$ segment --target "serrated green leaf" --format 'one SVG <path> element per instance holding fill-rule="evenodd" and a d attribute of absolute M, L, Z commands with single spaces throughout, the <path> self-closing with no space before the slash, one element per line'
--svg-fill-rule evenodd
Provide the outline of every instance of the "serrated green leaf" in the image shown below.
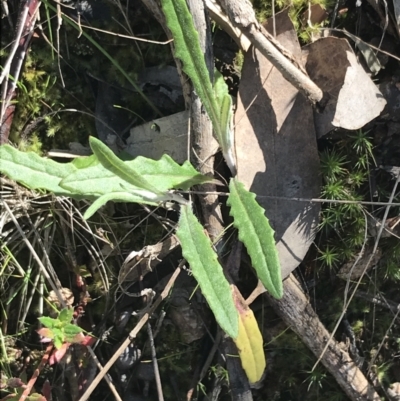
<path fill-rule="evenodd" d="M 62 331 L 58 330 L 54 332 L 54 336 L 53 340 L 54 346 L 57 348 L 55 349 L 59 349 L 61 348 L 63 343 L 65 339 L 64 337 L 64 333 Z"/>
<path fill-rule="evenodd" d="M 62 324 L 68 324 L 71 322 L 73 315 L 74 312 L 73 309 L 71 309 L 65 308 L 61 310 L 59 314 L 58 319 Z"/>
<path fill-rule="evenodd" d="M 215 96 L 219 106 L 221 105 L 221 102 L 223 98 L 227 95 L 229 95 L 228 87 L 221 73 L 216 69 L 214 71 L 214 86 L 213 88 Z"/>
<path fill-rule="evenodd" d="M 201 174 L 191 165 L 189 161 L 185 161 L 182 166 L 177 163 L 168 155 L 164 155 L 158 160 L 153 160 L 140 156 L 129 162 L 125 163 L 133 168 L 147 180 L 151 182 L 153 185 L 161 190 L 176 189 L 188 190 L 192 186 L 214 181 L 213 178 Z"/>
<path fill-rule="evenodd" d="M 37 319 L 46 327 L 52 330 L 56 328 L 57 327 L 59 327 L 60 323 L 58 319 L 54 319 L 49 317 L 44 316 Z"/>
<path fill-rule="evenodd" d="M 216 69 L 215 74 L 214 92 L 217 100 L 219 111 L 219 118 L 222 138 L 221 139 L 223 145 L 220 145 L 226 150 L 224 156 L 228 164 L 231 168 L 232 175 L 236 176 L 236 162 L 234 154 L 234 140 L 233 136 L 234 132 L 232 126 L 232 118 L 233 114 L 232 109 L 232 99 L 229 93 L 228 88 L 222 75 Z"/>
<path fill-rule="evenodd" d="M 194 26 L 193 21 L 185 0 L 162 0 L 161 3 L 166 19 L 168 27 L 171 31 L 174 38 L 175 50 L 175 56 L 183 61 L 183 71 L 190 77 L 197 94 L 200 98 L 212 122 L 216 138 L 221 147 L 222 152 L 233 175 L 236 175 L 236 167 L 231 164 L 231 158 L 229 157 L 226 139 L 223 134 L 220 119 L 220 111 L 217 99 L 213 90 L 203 53 L 200 46 L 198 34 Z"/>
<path fill-rule="evenodd" d="M 41 157 L 35 153 L 31 152 L 22 152 L 8 145 L 2 145 L 0 148 L 0 172 L 6 175 L 11 179 L 20 183 L 31 189 L 41 189 L 46 190 L 58 195 L 72 196 L 73 194 L 68 190 L 59 186 L 60 181 L 76 170 L 76 167 L 71 163 L 62 164 L 46 158 Z"/>
<path fill-rule="evenodd" d="M 124 181 L 123 187 L 126 188 L 126 183 L 130 184 L 138 189 L 130 190 L 134 195 L 142 197 L 144 202 L 152 201 L 153 202 L 164 202 L 172 200 L 181 204 L 186 204 L 188 201 L 181 196 L 168 191 L 160 191 L 141 175 L 127 165 L 121 160 L 104 144 L 99 140 L 93 137 L 90 137 L 89 142 L 94 154 L 95 154 L 102 166 L 120 178 Z"/>
<path fill-rule="evenodd" d="M 99 164 L 99 162 L 96 156 L 94 155 L 89 155 L 91 156 L 79 157 L 78 157 L 72 160 L 71 162 L 76 169 L 81 169 L 86 168 Z"/>
<path fill-rule="evenodd" d="M 234 166 L 230 168 L 233 176 L 236 176 L 236 163 L 234 153 L 234 132 L 232 126 L 232 100 L 229 94 L 223 97 L 220 101 L 220 121 L 222 132 L 223 137 L 223 141 L 226 151 L 224 156 L 228 165 L 228 166 Z"/>
<path fill-rule="evenodd" d="M 114 154 L 112 150 L 99 140 L 93 137 L 89 138 L 90 147 L 103 167 L 133 186 L 146 191 L 152 192 L 157 195 L 162 195 L 162 191 L 160 191 L 151 184 L 139 174 L 128 166 Z"/>
<path fill-rule="evenodd" d="M 160 160 L 154 160 L 139 156 L 133 160 L 123 162 L 125 165 L 134 170 L 160 191 L 165 191 L 171 189 L 189 189 L 191 186 L 213 181 L 213 178 L 199 174 L 189 162 L 185 162 L 182 166 L 178 165 L 169 155 L 164 155 Z M 115 192 L 132 192 L 140 188 L 131 185 L 119 177 L 118 177 L 98 163 L 90 166 L 86 168 L 77 170 L 59 183 L 62 187 L 79 194 L 89 194 L 93 196 L 99 196 Z"/>
<path fill-rule="evenodd" d="M 212 247 L 211 241 L 206 235 L 202 226 L 192 212 L 191 205 L 181 206 L 181 213 L 176 234 L 181 244 L 183 255 L 190 265 L 193 274 L 199 284 L 203 294 L 215 316 L 218 323 L 225 332 L 232 338 L 236 338 L 238 334 L 238 313 L 234 304 L 230 286 L 224 275 L 222 268 L 218 261 L 217 256 Z"/>
<path fill-rule="evenodd" d="M 283 294 L 283 290 L 280 265 L 278 253 L 275 245 L 274 232 L 270 225 L 262 207 L 257 203 L 255 194 L 247 191 L 242 183 L 232 178 L 229 185 L 230 192 L 227 203 L 231 208 L 230 213 L 234 220 L 234 225 L 238 230 L 239 238 L 244 244 L 250 257 L 259 279 L 268 291 L 276 298 L 281 298 Z"/>
<path fill-rule="evenodd" d="M 75 325 L 71 324 L 67 324 L 64 328 L 64 332 L 67 337 L 73 337 L 78 334 L 82 332 L 82 329 L 79 327 Z"/>
<path fill-rule="evenodd" d="M 94 201 L 86 211 L 83 216 L 86 220 L 93 216 L 94 213 L 109 201 L 129 202 L 136 203 L 142 203 L 156 206 L 158 203 L 151 201 L 147 201 L 142 197 L 136 196 L 130 193 L 126 192 L 112 192 L 112 193 L 100 196 L 99 198 Z"/>

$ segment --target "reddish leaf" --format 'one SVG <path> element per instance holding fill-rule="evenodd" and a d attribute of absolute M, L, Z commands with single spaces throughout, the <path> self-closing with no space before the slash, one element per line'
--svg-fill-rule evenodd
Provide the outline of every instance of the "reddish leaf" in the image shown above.
<path fill-rule="evenodd" d="M 52 365 L 61 361 L 65 354 L 71 344 L 69 343 L 64 343 L 60 348 L 55 350 L 52 354 L 49 359 L 49 365 Z"/>
<path fill-rule="evenodd" d="M 84 345 L 85 346 L 90 346 L 94 345 L 95 341 L 96 343 L 96 338 L 89 335 L 88 335 L 86 336 L 85 336 L 83 340 L 82 340 L 80 344 Z"/>
<path fill-rule="evenodd" d="M 77 343 L 81 344 L 85 337 L 83 333 L 81 332 L 74 335 L 69 335 L 67 336 L 67 340 L 72 343 Z"/>
<path fill-rule="evenodd" d="M 26 385 L 21 379 L 17 377 L 13 377 L 13 378 L 8 379 L 7 383 L 7 387 L 12 388 L 25 388 L 26 386 Z"/>
<path fill-rule="evenodd" d="M 47 343 L 51 341 L 54 337 L 53 331 L 47 328 L 42 328 L 36 331 L 42 337 L 43 337 L 40 341 L 40 342 L 45 343 Z"/>
<path fill-rule="evenodd" d="M 46 400 L 48 401 L 52 401 L 52 393 L 51 395 L 52 386 L 51 386 L 49 381 L 47 380 L 46 380 L 43 385 L 42 389 L 42 393 Z"/>

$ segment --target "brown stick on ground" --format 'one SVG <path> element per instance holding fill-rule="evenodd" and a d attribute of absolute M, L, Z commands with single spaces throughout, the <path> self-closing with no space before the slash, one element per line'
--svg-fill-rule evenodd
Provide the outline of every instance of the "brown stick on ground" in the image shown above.
<path fill-rule="evenodd" d="M 281 72 L 284 77 L 288 81 L 309 99 L 311 103 L 315 104 L 321 101 L 323 97 L 323 92 L 301 69 L 296 67 L 289 59 L 282 54 L 282 49 L 278 50 L 267 38 L 256 18 L 252 5 L 249 0 L 219 0 L 222 8 L 228 16 L 233 26 L 239 28 L 242 32 L 261 53 Z"/>
<path fill-rule="evenodd" d="M 106 364 L 86 390 L 79 400 L 80 401 L 86 401 L 90 396 L 99 383 L 126 348 L 130 343 L 137 335 L 142 328 L 147 322 L 150 317 L 154 312 L 163 300 L 167 297 L 170 292 L 173 285 L 176 279 L 179 274 L 184 263 L 181 263 L 170 278 L 163 291 L 154 302 L 152 306 L 149 308 L 136 325 L 129 334 L 125 340 Z"/>
<path fill-rule="evenodd" d="M 283 282 L 284 288 L 284 294 L 282 299 L 276 300 L 267 293 L 265 293 L 274 309 L 289 326 L 293 329 L 312 352 L 319 358 L 330 336 L 330 334 L 320 321 L 318 316 L 307 299 L 300 285 L 292 274 Z M 380 397 L 361 371 L 356 365 L 347 352 L 343 351 L 335 340 L 332 340 L 321 361 L 350 399 L 354 401 L 380 401 Z"/>
<path fill-rule="evenodd" d="M 192 90 L 191 103 L 191 135 L 190 142 L 191 146 L 190 159 L 192 162 L 202 174 L 214 174 L 214 155 L 218 148 L 218 144 L 213 136 L 211 122 L 201 103 L 197 95 Z M 194 25 L 199 35 L 200 45 L 204 53 L 206 63 L 210 76 L 211 81 L 213 81 L 214 69 L 214 63 L 211 36 L 211 31 L 209 26 L 210 22 L 205 9 L 203 1 L 193 0 L 189 0 L 188 5 L 193 18 Z M 217 238 L 221 233 L 223 229 L 223 223 L 217 195 L 208 194 L 200 197 L 200 202 L 204 225 L 208 232 L 212 240 Z M 201 190 L 205 192 L 213 192 L 217 190 L 214 184 L 205 184 L 201 186 Z"/>

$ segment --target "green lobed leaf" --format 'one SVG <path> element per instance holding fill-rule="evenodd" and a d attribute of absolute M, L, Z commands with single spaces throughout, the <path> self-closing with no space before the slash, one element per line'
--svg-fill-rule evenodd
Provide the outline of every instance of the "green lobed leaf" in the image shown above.
<path fill-rule="evenodd" d="M 140 156 L 136 158 L 131 162 L 126 162 L 127 166 L 133 165 L 141 175 L 155 186 L 161 190 L 168 189 L 178 189 L 187 190 L 192 186 L 214 181 L 213 177 L 209 177 L 201 174 L 191 165 L 189 161 L 185 161 L 182 166 L 177 163 L 168 155 L 164 155 L 158 160 L 153 160 Z"/>
<path fill-rule="evenodd" d="M 44 316 L 37 319 L 46 327 L 53 330 L 54 329 L 57 327 L 59 327 L 60 323 L 58 319 L 54 319 L 49 317 Z"/>
<path fill-rule="evenodd" d="M 68 339 L 71 337 L 73 337 L 78 334 L 82 332 L 82 329 L 79 327 L 75 325 L 71 324 L 67 324 L 64 328 L 64 332 Z"/>
<path fill-rule="evenodd" d="M 218 323 L 221 327 L 230 337 L 235 338 L 238 336 L 239 324 L 238 310 L 236 310 L 231 291 L 230 286 L 224 275 L 222 268 L 218 261 L 217 256 L 212 247 L 211 241 L 206 235 L 203 228 L 193 213 L 190 205 L 181 206 L 181 213 L 176 234 L 181 244 L 183 255 L 190 265 L 193 274 L 199 284 L 202 292 L 215 316 Z"/>
<path fill-rule="evenodd" d="M 73 196 L 73 192 L 59 186 L 60 181 L 75 171 L 76 167 L 71 163 L 62 164 L 46 158 L 41 157 L 35 153 L 31 152 L 22 152 L 8 145 L 2 145 L 0 148 L 0 172 L 6 175 L 11 179 L 20 183 L 31 189 L 41 189 L 46 190 L 58 195 Z"/>
<path fill-rule="evenodd" d="M 137 196 L 127 192 L 112 192 L 101 196 L 92 203 L 90 207 L 86 210 L 84 216 L 83 216 L 86 220 L 93 216 L 94 213 L 109 201 L 131 202 L 134 203 L 143 203 L 152 205 L 156 206 L 158 204 L 153 201 L 146 201 L 143 197 Z"/>
<path fill-rule="evenodd" d="M 171 200 L 181 204 L 186 204 L 187 200 L 180 195 L 165 191 L 161 191 L 153 185 L 140 174 L 126 164 L 113 153 L 114 152 L 99 140 L 91 136 L 89 140 L 92 149 L 99 161 L 105 168 L 113 173 L 124 181 L 124 188 L 127 182 L 138 189 L 132 190 L 133 194 L 142 197 L 144 202 L 152 201 L 155 202 L 165 202 Z"/>
<path fill-rule="evenodd" d="M 78 158 L 70 163 L 58 163 L 54 161 L 40 156 L 32 152 L 22 152 L 8 145 L 1 145 L 0 150 L 0 172 L 32 189 L 42 189 L 56 194 L 80 198 L 87 198 L 91 199 L 115 192 L 125 192 L 136 193 L 137 198 L 131 197 L 131 202 L 144 201 L 139 196 L 139 187 L 130 184 L 101 165 L 95 155 L 83 158 Z M 174 188 L 187 189 L 192 186 L 206 182 L 212 182 L 213 178 L 199 174 L 188 161 L 181 166 L 173 161 L 169 156 L 165 155 L 157 161 L 141 157 L 123 163 L 125 171 L 135 170 L 138 175 L 148 182 L 162 194 L 161 200 L 167 200 L 172 199 L 182 204 L 183 198 L 173 194 L 166 194 L 166 190 Z"/>
<path fill-rule="evenodd" d="M 55 330 L 54 332 L 54 336 L 53 340 L 54 346 L 57 348 L 55 349 L 59 349 L 62 347 L 63 343 L 65 340 L 64 333 L 60 330 Z"/>
<path fill-rule="evenodd" d="M 233 176 L 237 174 L 235 157 L 233 152 L 234 148 L 234 138 L 233 136 L 234 132 L 232 126 L 232 100 L 230 95 L 225 95 L 220 102 L 220 120 L 222 131 L 222 135 L 224 146 L 226 150 L 226 154 L 224 156 L 228 165 L 233 167 L 230 168 Z"/>
<path fill-rule="evenodd" d="M 89 139 L 90 146 L 93 152 L 103 167 L 130 184 L 143 190 L 151 192 L 157 195 L 161 195 L 163 191 L 160 191 L 134 170 L 125 164 L 122 160 L 118 158 L 110 148 L 98 139 L 91 137 Z"/>
<path fill-rule="evenodd" d="M 72 319 L 74 311 L 73 309 L 72 309 L 65 308 L 61 310 L 58 317 L 58 320 L 65 325 L 70 323 Z"/>
<path fill-rule="evenodd" d="M 275 245 L 274 232 L 270 225 L 263 208 L 259 205 L 255 199 L 256 195 L 245 189 L 244 185 L 232 177 L 229 186 L 230 192 L 227 203 L 231 207 L 230 214 L 234 220 L 234 225 L 238 230 L 239 238 L 244 244 L 250 257 L 259 279 L 268 291 L 276 298 L 281 298 L 283 294 L 283 290 L 280 265 L 278 253 Z"/>
<path fill-rule="evenodd" d="M 236 172 L 236 167 L 231 165 L 231 158 L 229 157 L 227 145 L 220 122 L 220 109 L 210 79 L 209 74 L 199 42 L 198 34 L 194 26 L 193 21 L 185 0 L 162 0 L 161 3 L 166 19 L 168 27 L 171 31 L 174 39 L 175 49 L 175 56 L 183 61 L 183 71 L 190 77 L 197 94 L 200 98 L 212 122 L 216 138 L 220 145 L 224 156 L 234 176 Z"/>
<path fill-rule="evenodd" d="M 236 161 L 233 153 L 234 145 L 232 122 L 232 99 L 229 93 L 228 88 L 222 75 L 218 70 L 215 70 L 215 76 L 214 91 L 219 109 L 219 120 L 221 128 L 221 146 L 225 151 L 224 156 L 227 163 L 231 170 L 233 176 L 236 176 Z"/>
<path fill-rule="evenodd" d="M 174 161 L 169 155 L 164 155 L 158 160 L 154 160 L 139 156 L 133 160 L 123 162 L 125 165 L 134 170 L 160 191 L 165 191 L 172 188 L 176 189 L 180 188 L 185 190 L 191 187 L 191 186 L 213 181 L 213 178 L 199 174 L 191 164 L 187 161 L 181 166 Z M 128 183 L 108 170 L 99 163 L 90 165 L 82 170 L 78 169 L 59 183 L 62 187 L 74 192 L 81 194 L 90 194 L 94 196 L 99 196 L 115 192 L 122 192 L 123 188 L 127 192 L 135 190 L 139 188 Z"/>

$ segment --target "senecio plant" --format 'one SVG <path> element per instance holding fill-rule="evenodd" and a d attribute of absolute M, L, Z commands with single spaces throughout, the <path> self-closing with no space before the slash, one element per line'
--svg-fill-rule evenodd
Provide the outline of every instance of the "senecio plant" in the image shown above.
<path fill-rule="evenodd" d="M 66 164 L 61 164 L 32 153 L 23 153 L 7 145 L 0 147 L 1 161 L 0 170 L 11 178 L 33 189 L 44 189 L 59 195 L 94 200 L 83 217 L 88 218 L 108 201 L 134 202 L 152 205 L 158 205 L 173 202 L 180 206 L 180 216 L 176 233 L 182 247 L 182 251 L 219 325 L 236 343 L 242 363 L 251 383 L 260 379 L 265 367 L 262 337 L 252 312 L 245 303 L 237 288 L 229 284 L 210 241 L 192 210 L 190 202 L 172 190 L 179 189 L 187 190 L 194 185 L 212 181 L 212 178 L 199 174 L 187 160 L 181 167 L 166 154 L 158 161 L 140 157 L 127 161 L 122 161 L 102 142 L 92 137 L 89 141 L 94 155 L 84 158 L 80 158 Z M 246 247 L 260 281 L 274 297 L 281 298 L 283 293 L 280 265 L 274 239 L 274 233 L 261 207 L 257 202 L 254 194 L 245 189 L 244 185 L 237 180 L 231 128 L 232 107 L 226 84 L 221 75 L 216 74 L 215 83 L 211 83 L 191 15 L 184 0 L 162 0 L 162 7 L 175 41 L 176 56 L 183 61 L 184 70 L 193 82 L 194 87 L 211 119 L 215 136 L 219 143 L 226 161 L 233 175 L 229 184 L 228 206 L 240 239 Z"/>

